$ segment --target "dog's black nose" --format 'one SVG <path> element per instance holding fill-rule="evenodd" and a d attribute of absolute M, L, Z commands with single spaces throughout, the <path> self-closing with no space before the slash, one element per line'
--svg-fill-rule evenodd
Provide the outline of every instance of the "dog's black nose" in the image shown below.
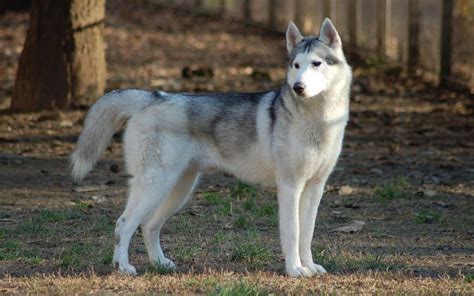
<path fill-rule="evenodd" d="M 293 89 L 294 90 L 296 94 L 301 95 L 303 94 L 305 89 L 305 85 L 303 83 L 299 82 L 298 82 L 294 84 Z"/>

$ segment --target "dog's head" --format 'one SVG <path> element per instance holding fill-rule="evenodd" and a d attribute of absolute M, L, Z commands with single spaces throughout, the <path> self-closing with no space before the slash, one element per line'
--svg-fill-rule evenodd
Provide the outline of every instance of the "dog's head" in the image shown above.
<path fill-rule="evenodd" d="M 319 36 L 313 36 L 303 37 L 294 23 L 290 21 L 286 34 L 287 48 L 289 56 L 289 64 L 287 76 L 287 82 L 290 89 L 298 96 L 307 98 L 316 96 L 328 89 L 334 79 L 336 79 L 342 67 L 347 65 L 343 54 L 341 40 L 338 33 L 330 20 L 326 17 L 321 25 Z"/>

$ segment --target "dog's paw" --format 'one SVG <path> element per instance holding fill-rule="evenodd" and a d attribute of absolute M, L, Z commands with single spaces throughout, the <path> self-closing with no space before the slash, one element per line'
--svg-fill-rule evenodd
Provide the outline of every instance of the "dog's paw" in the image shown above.
<path fill-rule="evenodd" d="M 176 267 L 175 263 L 171 260 L 167 258 L 165 258 L 161 260 L 154 260 L 153 263 L 155 265 L 170 269 L 175 269 Z"/>
<path fill-rule="evenodd" d="M 128 264 L 119 264 L 119 266 L 118 271 L 122 274 L 127 275 L 136 276 L 137 274 L 136 268 L 130 264 L 126 263 Z"/>
<path fill-rule="evenodd" d="M 286 268 L 287 275 L 291 277 L 310 277 L 312 274 L 311 270 L 307 267 L 303 266 L 292 266 Z"/>
<path fill-rule="evenodd" d="M 326 274 L 327 272 L 324 268 L 323 266 L 314 263 L 304 264 L 303 262 L 303 265 L 309 269 L 313 275 L 315 275 Z"/>

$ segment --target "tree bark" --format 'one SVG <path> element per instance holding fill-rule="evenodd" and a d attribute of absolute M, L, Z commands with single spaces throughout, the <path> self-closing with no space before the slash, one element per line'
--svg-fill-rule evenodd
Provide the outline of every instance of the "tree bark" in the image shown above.
<path fill-rule="evenodd" d="M 105 14 L 105 0 L 91 0 L 87 1 L 77 0 L 35 0 L 32 4 L 29 27 L 23 50 L 21 55 L 10 109 L 14 111 L 32 111 L 42 109 L 63 109 L 97 97 L 103 93 L 105 84 L 105 58 L 103 38 L 103 22 Z"/>

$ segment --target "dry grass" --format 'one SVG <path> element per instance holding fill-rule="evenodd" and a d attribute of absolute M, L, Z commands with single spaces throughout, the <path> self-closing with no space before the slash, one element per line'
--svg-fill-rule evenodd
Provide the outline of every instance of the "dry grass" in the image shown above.
<path fill-rule="evenodd" d="M 255 272 L 250 274 L 226 273 L 210 271 L 200 274 L 186 274 L 170 275 L 148 274 L 138 277 L 130 277 L 113 274 L 105 276 L 99 276 L 93 273 L 75 276 L 64 276 L 58 275 L 38 276 L 23 278 L 15 278 L 8 276 L 0 281 L 0 292 L 12 294 L 75 294 L 140 293 L 217 294 L 234 290 L 238 291 L 246 290 L 251 292 L 247 295 L 264 294 L 336 294 L 385 295 L 390 294 L 407 295 L 446 295 L 454 293 L 456 295 L 470 295 L 474 292 L 473 284 L 460 277 L 456 278 L 437 278 L 415 277 L 397 274 L 374 272 L 363 274 L 358 273 L 347 275 L 329 275 L 306 279 L 292 279 L 276 274 L 261 272 Z"/>

